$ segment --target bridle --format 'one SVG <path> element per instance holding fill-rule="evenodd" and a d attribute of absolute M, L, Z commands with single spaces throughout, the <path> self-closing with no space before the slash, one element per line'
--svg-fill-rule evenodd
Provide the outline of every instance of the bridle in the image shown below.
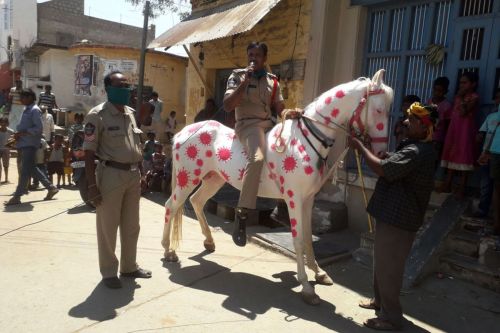
<path fill-rule="evenodd" d="M 316 114 L 323 118 L 324 122 L 321 122 L 316 119 L 302 115 L 305 124 L 308 129 L 325 148 L 333 146 L 334 141 L 322 133 L 313 123 L 320 123 L 324 126 L 333 129 L 334 127 L 343 130 L 348 135 L 352 135 L 359 138 L 364 142 L 368 144 L 371 143 L 388 143 L 388 136 L 380 137 L 373 137 L 369 136 L 366 126 L 368 117 L 369 103 L 369 97 L 385 93 L 384 89 L 370 90 L 370 85 L 368 85 L 365 93 L 359 102 L 347 124 L 347 127 L 337 123 L 331 120 L 330 117 L 326 117 L 316 110 Z M 335 127 L 329 126 L 331 123 Z M 299 128 L 302 129 L 299 122 Z M 316 134 L 321 133 L 320 136 Z M 366 112 L 362 112 L 366 109 Z"/>

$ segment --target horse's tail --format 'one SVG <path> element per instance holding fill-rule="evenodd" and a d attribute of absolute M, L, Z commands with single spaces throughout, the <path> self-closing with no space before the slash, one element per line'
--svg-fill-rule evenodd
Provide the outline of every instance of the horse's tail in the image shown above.
<path fill-rule="evenodd" d="M 172 217 L 171 224 L 172 222 L 171 229 L 171 243 L 170 245 L 172 250 L 176 250 L 178 248 L 180 240 L 182 239 L 182 219 L 184 208 L 184 202 L 176 201 L 180 205 L 176 211 L 175 215 Z M 176 167 L 177 161 L 174 160 L 172 164 L 171 192 L 171 198 L 176 194 L 175 189 L 176 191 L 176 181 L 177 183 L 176 174 Z"/>

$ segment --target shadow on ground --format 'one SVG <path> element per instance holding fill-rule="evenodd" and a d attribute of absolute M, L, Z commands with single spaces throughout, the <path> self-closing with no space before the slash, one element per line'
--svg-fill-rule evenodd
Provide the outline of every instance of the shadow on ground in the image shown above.
<path fill-rule="evenodd" d="M 496 301 L 497 306 L 493 306 L 495 293 L 464 282 L 451 279 L 437 279 L 430 275 L 422 284 L 410 290 L 402 292 L 400 297 L 404 315 L 409 316 L 445 332 L 470 332 L 489 331 L 486 327 L 495 327 L 498 314 L 493 312 L 500 307 L 500 302 Z M 350 260 L 335 263 L 325 268 L 335 283 L 358 293 L 367 298 L 372 297 L 372 269 Z M 413 332 L 421 332 L 422 329 L 411 324 L 406 331 Z"/>
<path fill-rule="evenodd" d="M 122 279 L 123 288 L 113 290 L 106 287 L 101 281 L 95 288 L 87 298 L 86 300 L 70 309 L 68 313 L 71 316 L 77 318 L 86 318 L 97 321 L 104 321 L 112 319 L 117 316 L 117 309 L 121 308 L 129 304 L 134 298 L 135 289 L 141 288 L 133 279 Z"/>
<path fill-rule="evenodd" d="M 335 313 L 335 306 L 323 300 L 319 306 L 307 306 L 301 299 L 300 294 L 291 289 L 299 285 L 294 272 L 283 272 L 272 276 L 279 280 L 273 281 L 251 274 L 240 272 L 232 272 L 229 268 L 208 260 L 203 257 L 209 253 L 205 252 L 189 258 L 199 263 L 199 265 L 183 267 L 178 263 L 164 263 L 164 267 L 170 272 L 170 280 L 177 284 L 196 289 L 219 294 L 227 296 L 222 304 L 224 308 L 252 320 L 276 307 L 283 315 L 283 320 L 290 322 L 300 319 L 315 322 L 337 332 L 366 332 L 363 328 L 353 322 L 351 318 L 347 318 Z"/>

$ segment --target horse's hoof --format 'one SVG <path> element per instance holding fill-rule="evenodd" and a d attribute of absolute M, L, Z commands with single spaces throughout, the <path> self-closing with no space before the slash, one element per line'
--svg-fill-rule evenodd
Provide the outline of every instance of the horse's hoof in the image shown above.
<path fill-rule="evenodd" d="M 165 261 L 170 262 L 178 262 L 179 260 L 178 256 L 176 255 L 175 251 L 173 251 L 166 253 L 164 256 Z"/>
<path fill-rule="evenodd" d="M 214 242 L 210 242 L 204 241 L 204 245 L 205 249 L 209 252 L 214 252 L 215 250 L 215 244 Z"/>
<path fill-rule="evenodd" d="M 320 303 L 320 297 L 314 293 L 312 294 L 302 292 L 301 294 L 302 296 L 303 301 L 309 305 L 319 305 Z"/>
<path fill-rule="evenodd" d="M 317 275 L 316 274 L 315 279 L 318 284 L 325 285 L 333 285 L 333 280 L 325 273 L 326 274 Z"/>

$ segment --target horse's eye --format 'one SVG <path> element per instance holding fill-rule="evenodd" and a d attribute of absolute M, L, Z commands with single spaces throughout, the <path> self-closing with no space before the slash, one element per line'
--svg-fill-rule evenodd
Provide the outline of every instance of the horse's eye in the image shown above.
<path fill-rule="evenodd" d="M 382 110 L 380 109 L 376 109 L 376 112 L 380 114 L 382 113 Z"/>

